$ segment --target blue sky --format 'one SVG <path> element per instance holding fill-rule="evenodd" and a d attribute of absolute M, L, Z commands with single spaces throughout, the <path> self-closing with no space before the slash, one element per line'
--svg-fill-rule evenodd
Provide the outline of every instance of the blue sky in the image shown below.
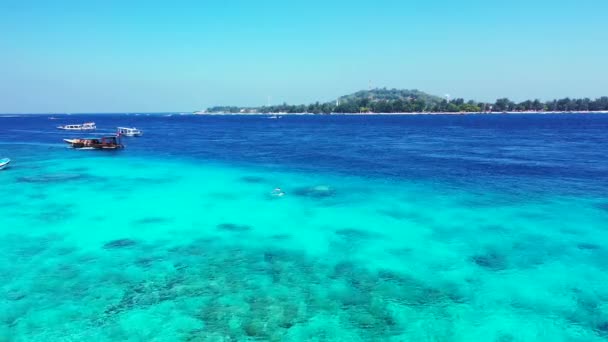
<path fill-rule="evenodd" d="M 473 0 L 367 1 L 218 1 L 34 1 L 0 0 L 0 112 L 97 112 L 192 111 L 214 105 L 263 105 L 271 95 L 271 102 L 304 103 L 331 100 L 340 95 L 367 88 L 370 81 L 373 87 L 416 88 L 433 94 L 492 101 L 503 95 L 513 99 L 597 96 L 608 95 L 608 20 L 608 0 L 563 1 L 488 1 Z"/>

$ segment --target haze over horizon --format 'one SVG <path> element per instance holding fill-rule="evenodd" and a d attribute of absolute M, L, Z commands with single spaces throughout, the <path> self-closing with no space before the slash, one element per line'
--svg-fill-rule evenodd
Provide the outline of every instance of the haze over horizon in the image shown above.
<path fill-rule="evenodd" d="M 330 100 L 371 86 L 380 88 L 417 89 L 435 95 L 489 101 L 506 96 L 515 101 L 538 98 L 542 100 L 565 97 L 596 97 L 608 95 L 608 71 L 604 60 L 608 47 L 603 43 L 608 27 L 604 17 L 608 7 L 608 2 L 596 0 L 582 2 L 538 0 L 533 3 L 518 0 L 500 4 L 477 0 L 457 1 L 439 0 L 406 2 L 383 0 L 372 3 L 347 1 L 292 3 L 277 1 L 248 2 L 244 1 L 184 1 L 177 5 L 138 1 L 126 3 L 115 1 L 94 2 L 60 1 L 1 2 L 0 8 L 0 113 L 103 112 L 138 112 L 193 111 L 216 105 L 258 106 L 266 104 L 270 95 L 272 104 L 283 103 L 298 104 Z"/>

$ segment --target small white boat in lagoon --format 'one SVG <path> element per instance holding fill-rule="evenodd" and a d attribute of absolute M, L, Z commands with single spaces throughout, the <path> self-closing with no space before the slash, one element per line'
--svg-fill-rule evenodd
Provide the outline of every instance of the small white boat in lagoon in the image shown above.
<path fill-rule="evenodd" d="M 134 127 L 133 128 L 123 127 L 118 127 L 118 134 L 131 137 L 139 137 L 143 135 L 143 132 L 140 130 Z"/>
<path fill-rule="evenodd" d="M 0 161 L 0 170 L 5 169 L 3 168 L 7 167 L 10 162 L 10 159 L 8 158 L 1 158 Z"/>
<path fill-rule="evenodd" d="M 91 122 L 87 123 L 81 124 L 65 125 L 56 127 L 59 129 L 68 130 L 80 131 L 87 130 L 95 130 L 96 126 L 94 122 Z"/>

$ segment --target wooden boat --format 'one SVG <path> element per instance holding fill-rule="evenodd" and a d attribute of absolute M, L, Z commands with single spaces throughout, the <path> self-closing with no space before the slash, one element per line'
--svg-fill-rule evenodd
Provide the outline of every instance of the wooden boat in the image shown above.
<path fill-rule="evenodd" d="M 143 132 L 140 130 L 134 127 L 133 128 L 125 127 L 118 127 L 118 134 L 131 137 L 138 137 L 143 135 Z"/>
<path fill-rule="evenodd" d="M 120 141 L 120 135 L 110 136 L 98 138 L 89 138 L 83 139 L 79 138 L 73 139 L 63 139 L 66 143 L 70 144 L 72 148 L 79 149 L 84 149 L 111 150 L 115 150 L 124 148 Z"/>
<path fill-rule="evenodd" d="M 82 130 L 95 130 L 96 126 L 94 122 L 88 122 L 90 123 L 76 124 L 59 126 L 57 127 L 58 129 L 67 130 L 84 131 Z"/>
<path fill-rule="evenodd" d="M 1 158 L 0 161 L 0 170 L 5 169 L 3 168 L 7 167 L 10 162 L 10 159 L 8 158 Z"/>

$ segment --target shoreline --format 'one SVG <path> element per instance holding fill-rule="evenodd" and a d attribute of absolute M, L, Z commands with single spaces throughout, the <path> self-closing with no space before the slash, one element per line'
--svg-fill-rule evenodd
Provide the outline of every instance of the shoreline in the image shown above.
<path fill-rule="evenodd" d="M 254 116 L 266 116 L 270 115 L 285 116 L 314 115 L 330 115 L 353 116 L 393 116 L 416 115 L 506 115 L 504 114 L 513 115 L 540 115 L 563 114 L 574 115 L 597 114 L 608 114 L 608 111 L 578 111 L 574 112 L 568 111 L 551 111 L 533 112 L 535 111 L 519 112 L 512 111 L 510 112 L 410 112 L 388 113 L 330 113 L 326 114 L 322 113 L 245 113 L 194 113 L 191 115 L 202 116 L 227 115 L 240 115 L 245 116 L 249 115 Z"/>
<path fill-rule="evenodd" d="M 578 111 L 574 112 L 568 111 L 552 111 L 532 112 L 534 111 L 520 112 L 513 111 L 507 112 L 408 112 L 386 113 L 330 113 L 326 114 L 322 113 L 233 113 L 203 113 L 169 112 L 143 112 L 123 113 L 119 112 L 115 113 L 95 113 L 93 112 L 79 113 L 0 113 L 0 117 L 8 118 L 11 117 L 37 116 L 61 116 L 84 115 L 117 115 L 140 116 L 144 115 L 165 116 L 260 116 L 297 116 L 310 115 L 325 116 L 329 115 L 338 116 L 396 116 L 419 115 L 543 115 L 560 114 L 575 115 L 598 114 L 608 114 L 608 111 Z"/>

